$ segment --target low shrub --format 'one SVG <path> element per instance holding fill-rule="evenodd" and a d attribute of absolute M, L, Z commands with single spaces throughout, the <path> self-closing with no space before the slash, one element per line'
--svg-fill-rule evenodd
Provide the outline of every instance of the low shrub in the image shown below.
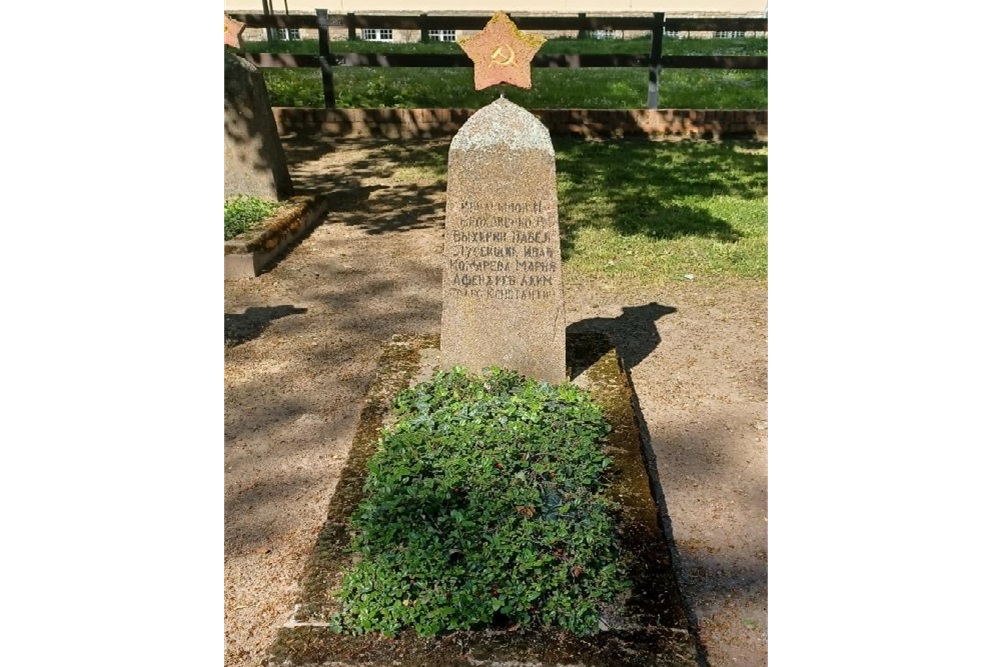
<path fill-rule="evenodd" d="M 341 605 L 330 624 L 334 631 L 351 633 L 380 632 L 391 637 L 410 627 L 423 637 L 447 631 L 498 627 L 557 626 L 581 635 L 597 632 L 601 606 L 629 587 L 617 565 L 621 553 L 615 538 L 612 505 L 604 495 L 611 460 L 602 451 L 610 427 L 587 393 L 569 382 L 554 386 L 495 368 L 477 377 L 458 367 L 399 394 L 393 403 L 397 424 L 383 433 L 379 449 L 370 461 L 364 499 L 351 519 L 355 533 L 350 549 L 360 558 L 334 593 Z"/>
<path fill-rule="evenodd" d="M 239 195 L 225 200 L 225 240 L 229 240 L 250 229 L 256 224 L 272 215 L 279 208 L 280 204 L 252 196 Z"/>

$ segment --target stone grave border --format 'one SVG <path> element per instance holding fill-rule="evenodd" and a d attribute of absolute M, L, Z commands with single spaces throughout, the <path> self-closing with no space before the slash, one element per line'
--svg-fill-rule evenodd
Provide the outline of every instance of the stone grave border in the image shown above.
<path fill-rule="evenodd" d="M 378 364 L 375 377 L 364 402 L 349 457 L 329 505 L 327 518 L 301 580 L 299 601 L 271 648 L 267 662 L 268 667 L 340 666 L 345 667 L 415 667 L 474 664 L 489 667 L 508 665 L 552 666 L 556 665 L 693 667 L 698 664 L 698 644 L 691 633 L 672 566 L 672 546 L 652 451 L 631 380 L 618 354 L 606 334 L 592 333 L 567 336 L 568 366 L 575 381 L 587 389 L 601 405 L 613 429 L 608 450 L 613 459 L 613 481 L 610 493 L 623 507 L 621 524 L 629 549 L 626 575 L 634 584 L 626 600 L 608 609 L 605 630 L 588 637 L 577 637 L 560 630 L 464 631 L 423 639 L 408 631 L 391 640 L 377 635 L 338 635 L 329 630 L 328 619 L 333 608 L 328 593 L 341 579 L 352 558 L 343 552 L 350 540 L 350 516 L 362 498 L 368 460 L 376 450 L 381 428 L 389 422 L 391 398 L 406 387 L 429 378 L 439 359 L 440 336 L 395 335 L 387 345 Z"/>
<path fill-rule="evenodd" d="M 320 194 L 296 196 L 281 201 L 282 209 L 252 230 L 225 242 L 225 258 L 224 271 L 226 280 L 256 277 L 281 253 L 309 233 L 324 216 L 329 207 L 328 196 Z"/>

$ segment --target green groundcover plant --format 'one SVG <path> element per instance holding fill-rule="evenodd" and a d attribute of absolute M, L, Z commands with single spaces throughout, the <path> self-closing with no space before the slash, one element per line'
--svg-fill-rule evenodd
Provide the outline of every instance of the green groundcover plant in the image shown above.
<path fill-rule="evenodd" d="M 265 200 L 258 197 L 242 195 L 238 195 L 225 201 L 225 240 L 229 240 L 250 229 L 255 225 L 273 214 L 279 207 L 278 203 Z"/>
<path fill-rule="evenodd" d="M 396 424 L 384 433 L 379 448 L 370 461 L 364 499 L 351 519 L 355 533 L 351 548 L 359 558 L 334 594 L 341 604 L 330 625 L 335 632 L 396 634 L 409 627 L 422 637 L 449 631 L 501 627 L 556 626 L 581 635 L 597 632 L 601 606 L 632 585 L 622 575 L 611 502 L 604 497 L 610 460 L 602 451 L 610 427 L 587 392 L 569 383 L 553 385 L 524 378 L 515 372 L 494 368 L 478 376 L 456 367 L 400 393 L 393 402 Z"/>

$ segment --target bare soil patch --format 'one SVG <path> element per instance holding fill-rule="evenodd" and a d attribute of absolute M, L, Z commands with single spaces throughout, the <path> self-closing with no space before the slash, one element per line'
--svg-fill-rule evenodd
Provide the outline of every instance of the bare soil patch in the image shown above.
<path fill-rule="evenodd" d="M 332 191 L 330 210 L 313 232 L 259 277 L 225 283 L 225 664 L 230 667 L 258 667 L 292 610 L 302 576 L 345 462 L 362 405 L 384 345 L 395 334 L 436 334 L 440 327 L 445 184 L 396 167 L 405 147 L 393 143 L 289 138 L 284 140 L 294 183 L 299 192 Z M 761 281 L 738 281 L 708 288 L 693 280 L 657 290 L 620 290 L 611 285 L 566 284 L 567 320 L 572 331 L 600 331 L 609 335 L 622 355 L 634 383 L 668 511 L 681 590 L 709 665 L 765 665 L 767 661 L 767 290 Z"/>

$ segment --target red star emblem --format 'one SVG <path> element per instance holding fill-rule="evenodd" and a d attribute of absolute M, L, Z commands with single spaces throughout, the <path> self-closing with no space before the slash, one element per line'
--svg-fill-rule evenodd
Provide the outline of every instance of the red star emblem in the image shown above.
<path fill-rule="evenodd" d="M 480 90 L 493 85 L 507 83 L 526 89 L 531 89 L 530 68 L 531 60 L 546 40 L 540 36 L 527 34 L 519 30 L 505 12 L 497 12 L 490 20 L 482 32 L 459 41 L 459 45 L 474 62 L 475 89 Z"/>
<path fill-rule="evenodd" d="M 236 48 L 240 48 L 240 43 L 239 39 L 240 35 L 245 28 L 245 24 L 232 19 L 227 15 L 225 15 L 225 45 L 232 46 Z"/>

